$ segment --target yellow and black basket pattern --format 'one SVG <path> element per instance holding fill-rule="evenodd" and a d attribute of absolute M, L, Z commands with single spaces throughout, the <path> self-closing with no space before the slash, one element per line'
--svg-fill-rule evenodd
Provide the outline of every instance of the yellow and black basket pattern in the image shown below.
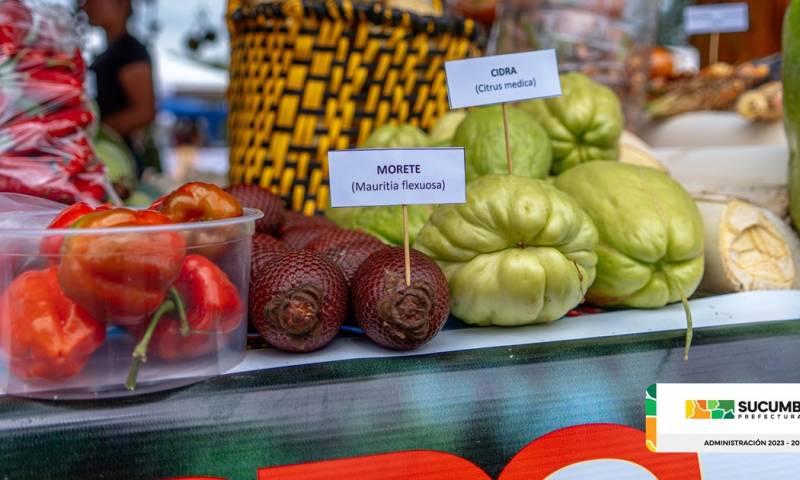
<path fill-rule="evenodd" d="M 328 206 L 327 152 L 332 149 L 353 148 L 365 139 L 374 128 L 391 122 L 410 123 L 427 130 L 448 108 L 443 61 L 477 55 L 483 40 L 482 34 L 472 21 L 448 16 L 422 16 L 372 3 L 355 3 L 347 0 L 250 2 L 229 0 L 228 18 L 231 40 L 230 82 L 228 92 L 229 111 L 230 179 L 232 184 L 257 184 L 283 197 L 289 207 L 309 215 Z"/>

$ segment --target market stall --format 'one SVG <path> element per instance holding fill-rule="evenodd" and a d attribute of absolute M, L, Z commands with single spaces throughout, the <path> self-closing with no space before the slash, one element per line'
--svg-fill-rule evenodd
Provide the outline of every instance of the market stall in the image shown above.
<path fill-rule="evenodd" d="M 800 466 L 798 455 L 743 456 L 743 450 L 659 450 L 660 437 L 668 428 L 660 384 L 795 383 L 800 362 L 800 238 L 796 232 L 797 79 L 797 1 L 787 15 L 782 69 L 772 60 L 684 68 L 679 50 L 654 50 L 657 8 L 650 2 L 501 2 L 491 36 L 474 19 L 458 16 L 435 2 L 273 2 L 230 0 L 226 19 L 231 35 L 228 129 L 229 186 L 193 181 L 168 188 L 132 209 L 121 204 L 138 187 L 124 143 L 112 132 L 99 133 L 82 83 L 79 43 L 59 44 L 46 25 L 75 29 L 57 18 L 66 11 L 10 0 L 0 6 L 0 30 L 0 93 L 21 91 L 0 113 L 0 173 L 0 267 L 0 477 L 6 478 L 466 478 L 775 478 Z M 707 28 L 742 28 L 741 5 Z M 682 399 L 689 406 L 734 401 Z M 667 54 L 671 68 L 654 68 Z M 479 22 L 492 24 L 480 7 Z M 48 170 L 44 182 L 33 171 Z"/>

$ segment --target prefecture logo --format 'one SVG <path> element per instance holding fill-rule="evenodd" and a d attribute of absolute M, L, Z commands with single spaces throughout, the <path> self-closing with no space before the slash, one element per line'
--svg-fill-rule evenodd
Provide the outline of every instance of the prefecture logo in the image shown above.
<path fill-rule="evenodd" d="M 710 420 L 735 419 L 735 400 L 685 400 L 685 418 L 695 420 Z"/>

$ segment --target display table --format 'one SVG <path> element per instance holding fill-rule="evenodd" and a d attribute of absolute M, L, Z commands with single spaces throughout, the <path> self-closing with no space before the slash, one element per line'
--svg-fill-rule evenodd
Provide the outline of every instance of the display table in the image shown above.
<path fill-rule="evenodd" d="M 695 300 L 697 328 L 689 362 L 683 360 L 683 330 L 674 330 L 469 349 L 397 357 L 363 358 L 306 364 L 254 370 L 271 352 L 251 352 L 241 371 L 178 390 L 125 399 L 82 402 L 50 402 L 0 396 L 0 478 L 18 479 L 31 478 L 159 478 L 171 476 L 206 475 L 252 480 L 261 467 L 411 450 L 435 450 L 459 455 L 496 479 L 517 452 L 534 439 L 560 428 L 593 423 L 613 423 L 644 430 L 644 392 L 649 384 L 663 382 L 797 382 L 800 369 L 800 322 L 785 318 L 785 313 L 796 308 L 800 292 L 758 292 L 742 296 L 741 304 L 751 306 L 737 318 L 729 318 L 722 306 L 740 301 L 736 294 L 722 303 L 712 299 Z M 631 315 L 630 311 L 561 320 L 565 323 Z M 443 331 L 442 343 L 450 336 L 468 334 L 463 330 Z M 281 355 L 289 363 L 300 361 L 304 356 Z M 753 324 L 746 316 L 761 311 L 761 319 Z M 504 330 L 501 334 L 525 333 L 526 329 Z M 340 339 L 335 342 L 359 342 L 359 338 Z M 259 478 L 303 478 L 265 475 Z M 581 446 L 565 444 L 564 451 Z M 671 308 L 659 313 L 668 316 Z"/>

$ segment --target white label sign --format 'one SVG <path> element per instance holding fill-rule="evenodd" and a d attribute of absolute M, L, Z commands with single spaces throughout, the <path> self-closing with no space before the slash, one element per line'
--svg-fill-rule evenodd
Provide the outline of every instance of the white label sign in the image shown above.
<path fill-rule="evenodd" d="M 413 148 L 409 149 L 367 149 L 330 151 L 328 157 L 331 206 L 336 207 L 465 203 L 465 156 L 463 148 Z"/>
<path fill-rule="evenodd" d="M 450 108 L 454 109 L 519 101 L 529 99 L 561 96 L 561 87 L 555 50 L 542 50 L 538 51 L 466 59 L 446 62 L 445 66 L 449 96 Z"/>
<path fill-rule="evenodd" d="M 726 3 L 724 4 L 715 4 L 685 7 L 684 12 L 684 29 L 686 33 L 691 35 L 698 34 L 743 32 L 749 30 L 749 11 L 748 4 L 744 3 Z"/>

